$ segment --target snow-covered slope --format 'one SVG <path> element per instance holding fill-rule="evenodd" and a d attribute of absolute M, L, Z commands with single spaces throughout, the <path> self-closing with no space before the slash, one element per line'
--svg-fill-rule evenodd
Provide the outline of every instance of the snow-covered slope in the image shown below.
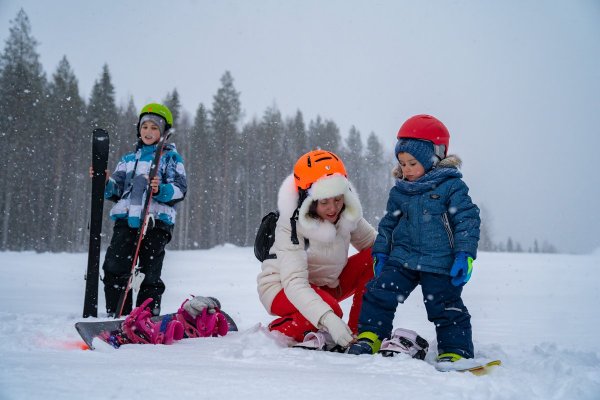
<path fill-rule="evenodd" d="M 475 264 L 473 278 L 464 291 L 465 302 L 473 317 L 474 335 L 477 357 L 501 358 L 504 364 L 488 376 L 438 372 L 428 363 L 403 357 L 355 356 L 290 349 L 263 331 L 270 317 L 263 309 L 256 296 L 255 279 L 260 267 L 250 248 L 226 246 L 204 251 L 167 252 L 163 275 L 167 288 L 163 303 L 163 312 L 174 311 L 189 294 L 213 295 L 219 298 L 223 306 L 237 321 L 241 331 L 221 338 L 183 340 L 171 346 L 126 346 L 116 350 L 100 342 L 96 351 L 82 351 L 77 346 L 79 338 L 72 324 L 81 320 L 86 254 L 0 253 L 0 399 L 202 399 L 215 398 L 238 399 L 308 399 L 317 397 L 330 400 L 365 399 L 600 399 L 600 352 L 597 339 L 600 326 L 600 252 L 588 256 L 481 253 Z M 415 330 L 435 344 L 434 328 L 427 320 L 419 287 L 396 314 L 395 325 Z M 435 345 L 428 356 L 428 362 L 434 357 Z M 104 310 L 102 293 L 99 310 Z"/>

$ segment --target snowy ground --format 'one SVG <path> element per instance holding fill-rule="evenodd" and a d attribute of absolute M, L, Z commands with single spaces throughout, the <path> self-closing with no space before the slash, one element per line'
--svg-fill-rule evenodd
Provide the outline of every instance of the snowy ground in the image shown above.
<path fill-rule="evenodd" d="M 238 323 L 241 331 L 221 338 L 183 340 L 171 346 L 131 345 L 115 350 L 100 342 L 96 351 L 83 351 L 77 348 L 79 338 L 73 326 L 81 318 L 87 255 L 83 254 L 0 253 L 0 399 L 185 399 L 190 398 L 267 399 L 432 399 L 600 399 L 600 352 L 597 339 L 600 328 L 600 252 L 586 256 L 482 253 L 476 262 L 472 281 L 465 287 L 464 299 L 473 317 L 474 337 L 477 357 L 501 358 L 504 364 L 488 376 L 437 372 L 429 363 L 401 357 L 353 356 L 285 348 L 258 327 L 271 321 L 256 297 L 255 279 L 260 267 L 250 248 L 225 246 L 205 251 L 167 252 L 163 276 L 167 286 L 162 310 L 173 312 L 190 293 L 216 296 Z M 418 288 L 397 313 L 396 325 L 415 330 L 431 342 L 435 342 L 434 328 L 427 320 Z M 100 310 L 105 309 L 101 295 Z"/>

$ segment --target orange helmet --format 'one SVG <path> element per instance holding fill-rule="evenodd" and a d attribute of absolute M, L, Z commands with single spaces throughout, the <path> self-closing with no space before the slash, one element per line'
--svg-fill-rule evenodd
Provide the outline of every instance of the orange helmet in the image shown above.
<path fill-rule="evenodd" d="M 294 175 L 296 187 L 303 190 L 309 189 L 313 183 L 323 177 L 332 175 L 337 173 L 342 175 L 347 178 L 347 173 L 344 164 L 338 156 L 331 152 L 324 150 L 314 150 L 305 154 L 299 158 L 294 167 Z"/>

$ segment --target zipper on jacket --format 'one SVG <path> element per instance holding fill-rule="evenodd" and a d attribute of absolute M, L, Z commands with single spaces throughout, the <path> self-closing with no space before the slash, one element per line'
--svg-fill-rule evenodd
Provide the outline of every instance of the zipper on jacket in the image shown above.
<path fill-rule="evenodd" d="M 447 234 L 449 242 L 451 248 L 454 248 L 454 241 L 452 229 L 450 225 L 449 220 L 447 213 L 443 213 L 441 217 L 442 219 L 443 224 Z"/>

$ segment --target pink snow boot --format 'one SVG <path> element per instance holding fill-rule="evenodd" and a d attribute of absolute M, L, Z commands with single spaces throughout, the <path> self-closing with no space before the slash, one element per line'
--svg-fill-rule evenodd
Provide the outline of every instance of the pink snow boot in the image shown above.
<path fill-rule="evenodd" d="M 143 304 L 133 310 L 122 324 L 122 329 L 125 334 L 131 343 L 135 343 L 170 344 L 183 338 L 184 332 L 184 326 L 170 315 L 163 316 L 161 320 L 155 322 L 151 319 L 152 315 L 150 308 L 145 306 L 152 302 L 152 298 L 148 298 Z"/>
<path fill-rule="evenodd" d="M 198 296 L 198 299 L 203 299 L 204 301 L 195 302 L 193 297 L 191 303 L 203 303 L 207 300 L 211 303 L 209 307 L 204 307 L 200 310 L 192 305 L 190 306 L 190 300 L 186 299 L 182 304 L 175 317 L 183 326 L 185 336 L 190 338 L 203 337 L 208 337 L 225 336 L 229 329 L 227 321 L 224 315 L 220 312 L 217 299 L 211 298 L 205 298 Z"/>

